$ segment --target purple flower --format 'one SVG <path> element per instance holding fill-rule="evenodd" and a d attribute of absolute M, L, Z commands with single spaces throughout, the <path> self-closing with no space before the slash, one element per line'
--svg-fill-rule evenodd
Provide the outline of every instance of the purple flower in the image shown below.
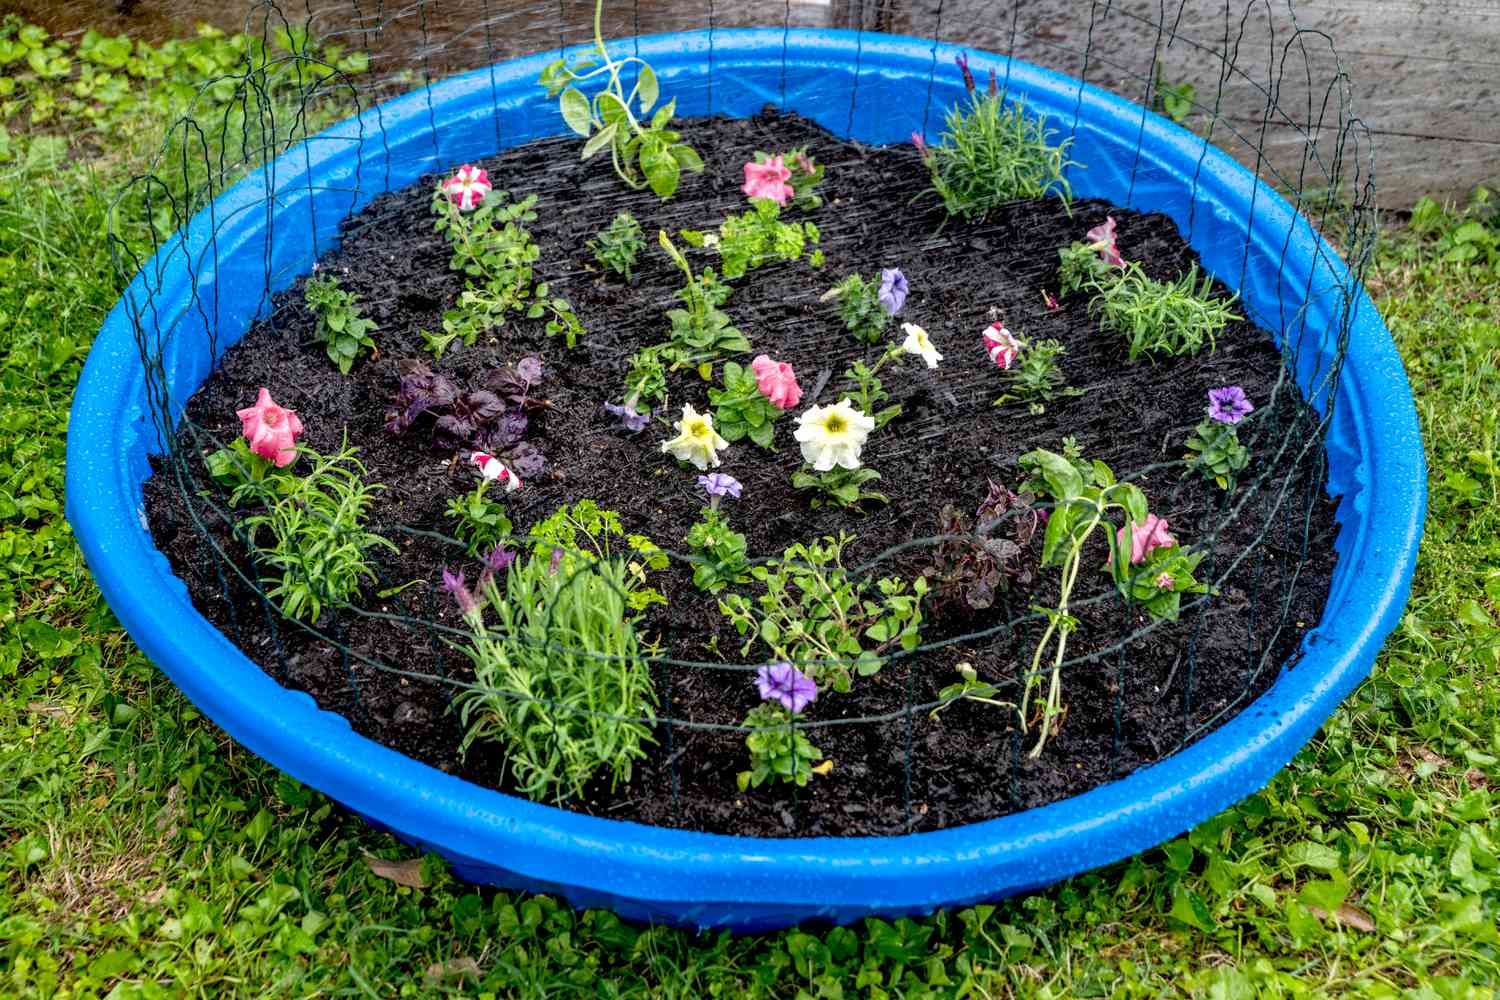
<path fill-rule="evenodd" d="M 554 575 L 556 574 L 561 563 L 565 551 L 559 547 L 554 547 L 551 553 L 549 565 L 549 574 Z"/>
<path fill-rule="evenodd" d="M 604 406 L 605 410 L 618 419 L 621 427 L 631 434 L 638 433 L 646 427 L 652 415 L 650 410 L 643 413 L 637 411 L 632 403 L 616 404 L 606 402 Z"/>
<path fill-rule="evenodd" d="M 484 568 L 481 574 L 481 585 L 491 577 L 507 569 L 514 561 L 517 555 L 515 551 L 506 549 L 502 543 L 497 543 L 485 556 L 483 560 Z"/>
<path fill-rule="evenodd" d="M 966 52 L 962 52 L 954 58 L 954 62 L 961 70 L 967 91 L 971 94 L 975 91 L 975 82 L 969 66 L 969 60 Z"/>
<path fill-rule="evenodd" d="M 1226 386 L 1208 391 L 1209 402 L 1208 414 L 1211 419 L 1219 422 L 1233 425 L 1238 423 L 1255 409 L 1249 401 L 1242 387 L 1238 386 Z"/>
<path fill-rule="evenodd" d="M 817 686 L 813 680 L 799 671 L 790 662 L 781 662 L 760 667 L 757 672 L 756 683 L 761 698 L 768 701 L 774 700 L 794 714 L 798 714 L 817 697 Z"/>
<path fill-rule="evenodd" d="M 892 317 L 897 314 L 903 306 L 907 298 L 909 289 L 908 281 L 902 272 L 896 268 L 882 269 L 881 283 L 878 294 L 879 302 Z"/>
<path fill-rule="evenodd" d="M 707 475 L 700 475 L 697 479 L 698 484 L 710 496 L 715 498 L 729 496 L 738 499 L 742 492 L 742 483 L 733 477 L 722 473 L 711 473 Z"/>
<path fill-rule="evenodd" d="M 468 590 L 464 572 L 460 571 L 455 573 L 444 567 L 442 575 L 442 585 L 444 590 L 453 596 L 461 611 L 466 616 L 478 610 L 478 603 L 472 593 Z"/>

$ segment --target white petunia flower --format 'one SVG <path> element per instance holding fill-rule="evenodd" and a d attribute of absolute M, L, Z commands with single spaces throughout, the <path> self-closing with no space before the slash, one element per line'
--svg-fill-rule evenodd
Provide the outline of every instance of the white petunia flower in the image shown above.
<path fill-rule="evenodd" d="M 701 470 L 721 465 L 718 450 L 728 446 L 728 442 L 715 431 L 710 413 L 699 414 L 691 405 L 684 404 L 681 419 L 676 422 L 678 436 L 662 444 L 661 450 L 680 460 L 690 462 Z"/>
<path fill-rule="evenodd" d="M 921 327 L 911 323 L 903 323 L 903 329 L 907 335 L 901 347 L 907 353 L 921 357 L 929 369 L 935 369 L 944 357 L 937 350 L 926 331 Z"/>
<path fill-rule="evenodd" d="M 851 402 L 846 398 L 833 405 L 811 407 L 801 415 L 793 437 L 800 443 L 802 457 L 818 472 L 831 471 L 836 465 L 849 469 L 860 468 L 860 452 L 869 434 L 875 427 L 875 420 L 852 406 Z"/>

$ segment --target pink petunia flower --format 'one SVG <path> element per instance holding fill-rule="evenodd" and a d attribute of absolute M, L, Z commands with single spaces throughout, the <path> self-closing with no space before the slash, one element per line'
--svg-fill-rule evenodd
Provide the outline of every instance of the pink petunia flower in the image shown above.
<path fill-rule="evenodd" d="M 1009 369 L 1019 354 L 1022 346 L 1020 342 L 1011 332 L 1007 330 L 1002 322 L 997 321 L 985 329 L 982 336 L 984 346 L 992 362 L 1003 369 Z"/>
<path fill-rule="evenodd" d="M 260 387 L 255 406 L 238 410 L 237 415 L 242 423 L 242 431 L 253 453 L 270 460 L 279 468 L 289 465 L 296 459 L 295 439 L 303 433 L 303 425 L 295 411 L 283 408 L 274 403 L 268 389 Z"/>
<path fill-rule="evenodd" d="M 493 188 L 485 170 L 468 164 L 463 164 L 452 177 L 445 182 L 443 189 L 450 199 L 462 211 L 470 211 L 478 207 Z"/>
<path fill-rule="evenodd" d="M 1123 267 L 1125 262 L 1118 252 L 1116 240 L 1116 219 L 1108 215 L 1105 222 L 1087 231 L 1086 237 L 1099 251 L 1102 260 L 1109 266 Z"/>
<path fill-rule="evenodd" d="M 486 453 L 475 451 L 470 455 L 470 461 L 478 467 L 481 474 L 487 481 L 499 481 L 504 487 L 505 492 L 509 493 L 521 488 L 522 482 L 520 478 L 502 462 L 493 456 Z"/>
<path fill-rule="evenodd" d="M 750 198 L 768 198 L 783 207 L 794 194 L 794 189 L 787 182 L 791 175 L 790 169 L 785 166 L 782 155 L 778 154 L 761 163 L 751 162 L 744 163 L 744 182 L 742 192 Z"/>
<path fill-rule="evenodd" d="M 1175 581 L 1170 573 L 1163 572 L 1154 580 L 1155 584 L 1160 590 L 1171 591 L 1175 590 Z"/>
<path fill-rule="evenodd" d="M 802 390 L 797 381 L 792 364 L 775 361 L 765 354 L 761 354 L 752 361 L 751 367 L 756 377 L 758 389 L 777 408 L 784 411 L 797 406 L 802 396 Z"/>
<path fill-rule="evenodd" d="M 1158 548 L 1175 546 L 1178 542 L 1169 532 L 1168 521 L 1153 514 L 1148 514 L 1143 523 L 1131 523 L 1132 533 L 1130 544 L 1130 564 L 1136 565 L 1144 561 L 1151 552 Z M 1117 532 L 1117 545 L 1124 550 L 1126 529 L 1123 525 Z"/>

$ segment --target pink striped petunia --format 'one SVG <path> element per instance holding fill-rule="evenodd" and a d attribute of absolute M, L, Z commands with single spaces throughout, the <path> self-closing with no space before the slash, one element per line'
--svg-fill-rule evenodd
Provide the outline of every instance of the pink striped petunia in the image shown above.
<path fill-rule="evenodd" d="M 984 330 L 982 337 L 984 346 L 992 362 L 1003 369 L 1009 369 L 1019 354 L 1022 346 L 1020 342 L 1011 332 L 1007 330 L 1002 322 L 996 321 Z"/>
<path fill-rule="evenodd" d="M 461 211 L 470 211 L 478 207 L 485 197 L 493 188 L 484 169 L 467 164 L 463 164 L 452 177 L 447 180 L 442 189 Z"/>

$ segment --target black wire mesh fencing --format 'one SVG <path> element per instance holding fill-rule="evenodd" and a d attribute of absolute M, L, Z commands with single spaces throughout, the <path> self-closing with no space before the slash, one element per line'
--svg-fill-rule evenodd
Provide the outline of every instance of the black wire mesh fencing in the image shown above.
<path fill-rule="evenodd" d="M 941 580 L 942 555 L 1036 562 L 1061 505 L 1020 491 L 1019 449 L 965 475 L 1006 500 L 943 522 L 934 510 L 867 515 L 881 544 L 849 543 L 835 562 L 754 550 L 737 584 L 750 630 L 739 629 L 727 595 L 642 604 L 648 586 L 686 595 L 705 558 L 657 529 L 653 496 L 617 497 L 624 530 L 576 531 L 572 544 L 534 530 L 556 507 L 590 498 L 556 476 L 539 479 L 546 502 L 505 497 L 517 526 L 484 553 L 416 499 L 351 492 L 287 499 L 274 485 L 236 490 L 205 459 L 232 447 L 232 401 L 214 383 L 301 370 L 269 351 L 312 354 L 306 284 L 277 254 L 273 205 L 215 200 L 246 173 L 308 155 L 320 129 L 455 73 L 593 40 L 593 4 L 355 0 L 253 8 L 243 63 L 201 91 L 192 112 L 174 126 L 154 169 L 121 195 L 116 225 L 153 220 L 150 258 L 114 237 L 122 282 L 145 267 L 145 293 L 129 296 L 161 451 L 147 493 L 153 532 L 202 611 L 267 672 L 395 748 L 478 781 L 591 812 L 694 828 L 787 835 L 924 830 L 1040 805 L 1166 756 L 1246 707 L 1287 665 L 1318 613 L 1334 559 L 1324 440 L 1374 220 L 1370 149 L 1330 37 L 1298 28 L 1291 5 L 1226 2 L 1205 19 L 1201 4 L 912 2 L 606 4 L 600 28 L 608 40 L 687 30 L 707 32 L 707 63 L 699 83 L 713 109 L 715 39 L 736 28 L 844 27 L 860 39 L 890 32 L 1029 60 L 1122 93 L 1185 124 L 1283 193 L 1350 266 L 1342 287 L 1280 289 L 1281 354 L 1262 357 L 1261 391 L 1240 438 L 1254 459 L 1228 490 L 1183 475 L 1182 438 L 1199 413 L 1169 415 L 1149 448 L 1118 417 L 1151 380 L 1149 364 L 1131 381 L 1105 344 L 1085 349 L 1087 404 L 1055 424 L 1151 495 L 1151 510 L 1192 512 L 1172 524 L 1196 556 L 1201 592 L 1183 594 L 1177 620 L 1160 620 L 1095 569 L 1062 614 L 1056 569 L 1030 565 L 979 607 L 945 615 L 930 596 L 908 640 L 884 627 L 837 642 L 880 621 L 859 608 Z M 376 111 L 353 136 L 362 169 L 309 185 L 348 200 L 340 243 L 315 247 L 319 271 L 358 289 L 372 316 L 451 308 L 459 277 L 433 288 L 401 269 L 446 268 L 450 250 L 422 212 L 434 184 L 456 168 L 433 139 L 431 176 L 411 192 L 393 191 L 389 167 L 399 142 Z M 560 195 L 577 145 L 561 139 L 509 149 L 517 112 L 494 93 L 492 175 L 517 199 L 535 190 L 552 228 L 580 235 L 542 244 L 537 273 L 579 303 L 590 365 L 621 374 L 638 342 L 608 330 L 588 308 L 602 293 L 581 247 L 593 226 L 642 201 L 605 171 Z M 819 700 L 767 730 L 831 747 L 806 784 L 770 780 L 737 788 L 757 686 L 778 647 L 762 627 L 777 586 L 794 586 L 802 621 L 833 622 L 834 640 L 797 646 L 845 651 L 792 664 L 822 682 Z M 923 456 L 948 445 L 956 403 L 986 393 L 975 370 L 914 382 L 930 396 L 880 454 L 884 469 L 947 470 Z M 329 549 L 350 545 L 349 509 L 374 511 L 358 530 L 379 536 L 352 591 L 329 589 L 325 562 L 276 552 L 272 515 L 321 520 Z M 807 358 L 850 354 L 844 330 L 811 322 L 814 294 L 739 290 L 772 338 L 798 331 Z M 546 353 L 548 372 L 572 363 L 535 318 L 507 326 L 501 337 L 427 362 L 459 381 L 523 353 Z M 306 420 L 319 408 L 379 425 L 402 376 L 390 346 L 368 361 L 383 390 L 286 388 Z M 221 211 L 262 213 L 270 230 L 263 268 L 244 286 L 210 280 L 231 250 L 217 244 Z M 898 235 L 909 255 L 958 262 L 1000 238 L 984 225 L 938 224 L 914 211 Z M 889 224 L 892 207 L 846 199 L 815 216 L 828 247 Z M 865 71 L 855 70 L 848 125 L 817 137 L 829 177 L 867 162 L 871 151 L 848 139 Z M 423 454 L 426 475 L 453 499 L 473 489 L 466 449 Z M 1108 205 L 1012 220 L 1011 238 L 1087 228 Z M 1009 267 L 1018 298 L 1056 286 L 1055 244 Z M 749 533 L 814 543 L 835 523 L 803 503 L 797 515 Z M 932 83 L 958 70 L 934 51 L 928 86 L 913 88 L 931 135 L 948 110 Z M 570 641 L 603 615 L 634 621 L 626 643 L 607 650 Z M 709 228 L 729 199 L 661 209 L 664 229 Z M 1201 216 L 1195 201 L 1180 237 L 1252 230 L 1258 222 Z M 324 456 L 355 443 L 377 463 L 385 453 L 344 427 L 321 428 Z M 1204 375 L 1229 383 L 1250 354 L 1211 353 Z M 551 555 L 541 592 L 515 596 L 521 567 Z M 189 247 L 166 238 L 203 210 L 211 238 Z M 191 401 L 170 391 L 183 363 L 210 386 Z M 571 399 L 568 386 L 542 380 L 544 422 Z M 179 282 L 193 289 L 191 315 L 169 315 L 161 306 Z M 1049 746 L 1036 741 L 1051 684 L 1061 683 Z M 600 463 L 634 440 L 601 428 Z M 465 725 L 487 718 L 501 737 L 469 743 Z M 640 282 L 668 288 L 675 271 L 664 258 Z M 222 330 L 253 319 L 252 333 L 225 352 Z M 287 593 L 299 587 L 318 613 L 288 614 Z M 1164 262 L 1187 263 L 1186 250 L 1151 236 Z M 495 589 L 447 578 L 465 565 Z M 730 519 L 757 520 L 753 506 L 724 503 Z M 575 752 L 625 765 L 574 768 Z M 200 328 L 207 350 L 182 345 L 183 330 Z M 664 481 L 680 510 L 694 488 Z M 1097 539 L 1084 561 L 1103 562 L 1111 549 Z M 1030 444 L 1062 452 L 1061 432 Z M 402 556 L 425 552 L 420 574 Z M 840 699 L 843 675 L 860 697 Z"/>

